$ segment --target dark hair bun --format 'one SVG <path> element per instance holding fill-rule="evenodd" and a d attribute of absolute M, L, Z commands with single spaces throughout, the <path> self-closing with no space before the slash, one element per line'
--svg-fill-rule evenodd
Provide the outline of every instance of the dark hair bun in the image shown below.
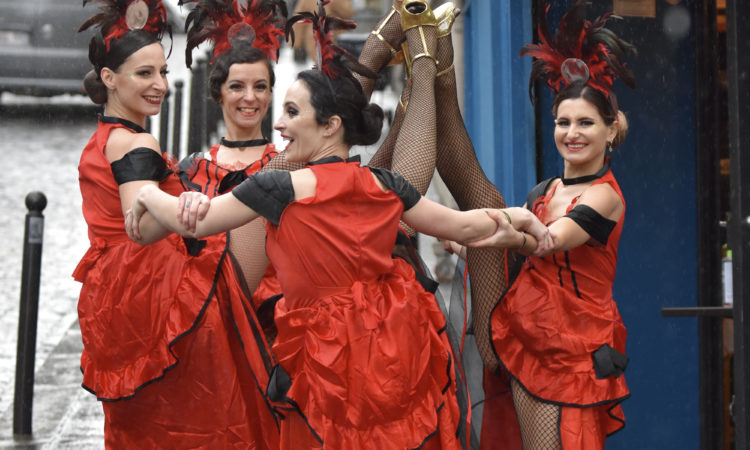
<path fill-rule="evenodd" d="M 83 83 L 84 90 L 95 104 L 104 104 L 107 100 L 107 89 L 106 87 L 97 74 L 95 70 L 90 70 L 84 78 Z"/>
<path fill-rule="evenodd" d="M 357 145 L 370 145 L 376 143 L 379 139 L 381 135 L 384 118 L 384 113 L 381 107 L 374 103 L 370 103 L 361 110 L 361 121 L 360 126 L 356 133 L 351 133 L 352 140 L 357 141 L 351 143 Z"/>

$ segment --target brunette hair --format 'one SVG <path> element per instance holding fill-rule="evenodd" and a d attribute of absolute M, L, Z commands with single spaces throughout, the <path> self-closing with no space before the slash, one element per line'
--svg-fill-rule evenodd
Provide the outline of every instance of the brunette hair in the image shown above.
<path fill-rule="evenodd" d="M 341 117 L 344 130 L 344 141 L 350 145 L 371 145 L 378 141 L 381 135 L 384 116 L 383 110 L 376 104 L 369 103 L 357 82 L 347 77 L 330 78 L 319 70 L 314 69 L 300 72 L 297 78 L 306 84 L 310 93 L 310 101 L 316 112 L 316 121 L 321 125 L 326 124 L 330 117 L 337 115 Z"/>
<path fill-rule="evenodd" d="M 628 124 L 624 113 L 613 106 L 613 102 L 599 90 L 592 87 L 582 82 L 575 82 L 561 89 L 554 99 L 552 110 L 553 115 L 557 116 L 558 106 L 565 100 L 582 98 L 594 106 L 607 126 L 612 125 L 616 120 L 618 129 L 617 133 L 610 145 L 614 149 L 623 143 L 628 131 Z M 609 94 L 613 96 L 614 92 Z"/>
<path fill-rule="evenodd" d="M 117 71 L 122 64 L 134 53 L 142 48 L 152 44 L 161 42 L 154 34 L 140 30 L 132 30 L 120 37 L 110 41 L 109 50 L 107 50 L 101 33 L 97 32 L 90 41 L 88 57 L 94 68 L 84 77 L 84 89 L 95 104 L 104 104 L 107 99 L 107 90 L 101 79 L 101 70 L 106 67 L 113 71 Z"/>
<path fill-rule="evenodd" d="M 222 53 L 213 61 L 211 70 L 208 78 L 209 90 L 210 96 L 218 103 L 221 99 L 221 86 L 227 79 L 230 68 L 233 64 L 264 62 L 268 70 L 270 79 L 270 86 L 273 87 L 275 83 L 275 74 L 271 63 L 260 49 L 249 46 L 236 46 L 227 51 Z"/>

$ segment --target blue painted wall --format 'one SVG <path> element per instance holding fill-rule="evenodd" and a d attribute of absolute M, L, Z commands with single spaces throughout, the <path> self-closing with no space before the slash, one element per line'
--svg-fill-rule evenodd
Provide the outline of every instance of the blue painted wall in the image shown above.
<path fill-rule="evenodd" d="M 614 288 L 615 298 L 629 332 L 628 351 L 631 360 L 626 375 L 633 396 L 623 404 L 627 419 L 626 428 L 608 440 L 607 449 L 699 449 L 698 361 L 697 322 L 691 318 L 663 318 L 660 314 L 661 307 L 696 305 L 697 273 L 696 197 L 695 60 L 692 4 L 688 1 L 676 6 L 657 1 L 657 18 L 626 18 L 609 26 L 621 36 L 637 46 L 639 55 L 628 59 L 639 84 L 634 92 L 617 81 L 616 88 L 620 107 L 628 116 L 631 131 L 624 144 L 613 155 L 613 169 L 625 196 L 627 205 L 625 226 L 619 249 L 618 273 Z M 527 132 L 528 125 L 518 124 L 524 120 L 534 123 L 526 114 L 528 63 L 517 57 L 519 48 L 530 40 L 515 41 L 520 35 L 501 27 L 525 22 L 522 15 L 531 14 L 527 6 L 499 7 L 474 0 L 466 29 L 467 126 L 475 142 L 484 169 L 493 175 L 501 190 L 513 188 L 510 204 L 520 204 L 533 183 L 527 166 L 511 174 L 512 182 L 499 174 L 507 174 L 507 162 L 528 161 L 528 149 L 495 137 L 509 126 Z M 541 103 L 542 121 L 541 128 L 543 159 L 541 170 L 545 178 L 562 173 L 562 163 L 552 140 L 551 94 L 544 92 Z M 497 83 L 493 84 L 491 96 L 485 87 L 488 80 L 497 80 L 510 77 L 518 94 L 497 91 Z M 552 25 L 556 24 L 571 2 L 555 1 L 549 17 Z M 484 43 L 493 39 L 507 42 L 492 44 L 506 48 L 511 41 L 513 49 L 505 53 L 495 52 L 488 58 Z M 601 1 L 592 6 L 591 19 L 613 7 L 611 1 Z M 515 112 L 508 114 L 501 108 L 490 109 L 485 102 L 507 103 L 509 97 Z M 491 155 L 486 155 L 488 142 L 495 142 Z M 497 14 L 506 14 L 504 22 Z"/>
<path fill-rule="evenodd" d="M 520 47 L 529 41 L 532 35 L 531 3 L 506 0 L 471 0 L 465 6 L 465 56 L 466 98 L 465 121 L 479 160 L 488 177 L 500 189 L 509 205 L 517 205 L 524 201 L 529 190 L 528 186 L 535 184 L 534 111 L 527 93 L 528 77 L 532 61 L 520 61 L 518 54 Z"/>

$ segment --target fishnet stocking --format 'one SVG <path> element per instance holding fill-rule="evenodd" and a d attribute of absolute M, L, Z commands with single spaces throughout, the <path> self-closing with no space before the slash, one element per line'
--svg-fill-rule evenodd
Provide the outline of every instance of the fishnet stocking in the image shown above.
<path fill-rule="evenodd" d="M 386 44 L 381 41 L 376 35 L 370 34 L 366 40 L 359 58 L 358 62 L 377 73 L 390 62 L 393 56 L 391 51 Z M 376 32 L 382 25 L 382 28 L 379 33 L 388 43 L 394 49 L 398 50 L 403 40 L 399 11 L 404 0 L 395 0 L 393 7 L 396 9 L 389 9 L 388 13 L 379 21 L 374 30 Z M 360 75 L 355 73 L 354 75 L 359 81 L 367 98 L 369 98 L 374 88 L 375 80 Z"/>
<path fill-rule="evenodd" d="M 414 65 L 412 92 L 394 147 L 391 164 L 391 170 L 401 174 L 424 195 L 428 188 L 435 168 L 436 150 L 436 144 L 434 90 L 433 84 L 435 69 L 434 63 L 429 58 L 419 58 Z"/>
<path fill-rule="evenodd" d="M 236 269 L 249 292 L 244 292 L 249 298 L 260 282 L 269 262 L 265 253 L 265 224 L 262 218 L 258 218 L 229 232 L 229 249 Z M 294 163 L 287 161 L 285 152 L 281 152 L 264 166 L 262 170 L 271 170 L 276 169 L 292 171 L 301 168 L 305 165 L 301 163 Z"/>
<path fill-rule="evenodd" d="M 439 72 L 444 71 L 435 80 L 436 101 L 440 111 L 437 117 L 437 152 L 436 165 L 440 176 L 455 199 L 461 210 L 481 208 L 505 208 L 504 198 L 497 189 L 487 178 L 478 161 L 460 112 L 456 91 L 456 77 L 453 67 L 453 48 L 450 34 L 439 38 L 438 45 Z M 491 370 L 495 370 L 498 363 L 489 338 L 489 323 L 492 310 L 506 288 L 505 259 L 506 251 L 497 249 L 481 249 L 469 248 L 467 253 L 468 269 L 472 280 L 471 287 L 472 312 L 476 342 L 485 365 Z"/>
<path fill-rule="evenodd" d="M 273 170 L 281 170 L 292 171 L 297 170 L 303 168 L 306 164 L 299 162 L 292 162 L 287 160 L 285 151 L 282 151 L 270 161 L 262 168 L 262 171 Z"/>
<path fill-rule="evenodd" d="M 561 450 L 562 446 L 559 427 L 561 410 L 559 406 L 537 400 L 522 388 L 514 378 L 511 382 L 511 386 L 514 405 L 518 418 L 524 450 Z"/>
<path fill-rule="evenodd" d="M 403 175 L 423 196 L 429 187 L 435 166 L 436 132 L 434 79 L 436 68 L 434 60 L 427 57 L 420 57 L 413 61 L 411 85 L 405 113 L 396 138 L 392 156 L 390 170 Z M 405 31 L 410 56 L 425 53 L 435 56 L 437 43 L 436 27 L 422 27 L 421 34 L 419 26 Z M 417 235 L 414 230 L 402 224 L 410 236 Z M 425 48 L 422 41 L 422 33 L 426 44 Z"/>
<path fill-rule="evenodd" d="M 410 84 L 407 84 L 402 92 L 401 101 L 397 107 L 389 133 L 379 148 L 369 161 L 367 166 L 391 169 L 392 163 L 392 158 L 395 145 L 403 120 L 405 114 L 405 110 L 402 105 L 407 105 L 410 91 Z"/>
<path fill-rule="evenodd" d="M 377 151 L 368 162 L 368 166 L 391 169 L 393 152 L 405 113 L 403 106 L 407 104 L 411 85 L 409 80 L 403 90 L 400 103 L 396 109 L 395 115 L 388 134 Z M 376 35 L 371 33 L 368 37 L 360 54 L 358 62 L 377 73 L 392 59 L 393 55 L 390 48 L 381 41 Z M 401 28 L 399 11 L 403 0 L 396 0 L 393 6 L 373 29 L 373 33 L 377 33 L 385 39 L 393 49 L 400 50 L 404 37 Z M 371 96 L 375 84 L 375 80 L 353 73 L 360 83 L 367 98 Z"/>
<path fill-rule="evenodd" d="M 436 70 L 434 62 L 429 58 L 419 58 L 413 62 L 412 79 L 408 80 L 401 97 L 401 101 L 397 108 L 394 120 L 388 135 L 378 150 L 369 161 L 368 166 L 387 168 L 402 175 L 424 195 L 430 183 L 435 165 L 435 144 L 436 146 L 434 76 Z M 423 27 L 427 48 L 424 49 L 418 27 L 407 30 L 406 35 L 410 55 L 416 55 L 426 51 L 435 56 L 437 38 L 435 27 Z M 364 47 L 358 62 L 366 65 L 373 59 L 369 53 L 384 47 L 381 42 L 379 47 Z M 412 238 L 417 233 L 402 222 L 401 225 Z"/>

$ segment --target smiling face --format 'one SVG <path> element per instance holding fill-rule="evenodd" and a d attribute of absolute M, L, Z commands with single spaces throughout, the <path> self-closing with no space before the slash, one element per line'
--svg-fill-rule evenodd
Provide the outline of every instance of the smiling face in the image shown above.
<path fill-rule="evenodd" d="M 310 90 L 302 80 L 296 80 L 289 88 L 285 96 L 282 113 L 273 127 L 280 132 L 283 139 L 289 142 L 286 148 L 288 160 L 294 162 L 304 162 L 315 160 L 324 146 L 325 125 L 320 125 L 316 119 L 316 112 L 310 101 Z"/>
<path fill-rule="evenodd" d="M 107 114 L 125 118 L 136 123 L 145 123 L 145 116 L 154 115 L 160 113 L 161 103 L 168 88 L 167 77 L 167 66 L 163 48 L 160 43 L 154 43 L 141 48 L 128 57 L 118 69 L 114 72 L 105 67 L 101 73 L 102 80 L 109 90 L 108 100 L 106 106 Z"/>
<path fill-rule="evenodd" d="M 594 105 L 582 98 L 565 99 L 558 105 L 554 135 L 555 141 L 558 151 L 565 161 L 565 176 L 570 177 L 595 173 L 603 164 L 607 144 L 616 136 L 617 128 L 616 124 L 607 125 Z"/>
<path fill-rule="evenodd" d="M 223 115 L 227 129 L 227 135 L 230 140 L 252 139 L 262 137 L 261 125 L 272 98 L 269 70 L 265 62 L 260 61 L 253 63 L 236 63 L 230 66 L 226 81 L 221 85 L 221 97 L 220 101 Z"/>

